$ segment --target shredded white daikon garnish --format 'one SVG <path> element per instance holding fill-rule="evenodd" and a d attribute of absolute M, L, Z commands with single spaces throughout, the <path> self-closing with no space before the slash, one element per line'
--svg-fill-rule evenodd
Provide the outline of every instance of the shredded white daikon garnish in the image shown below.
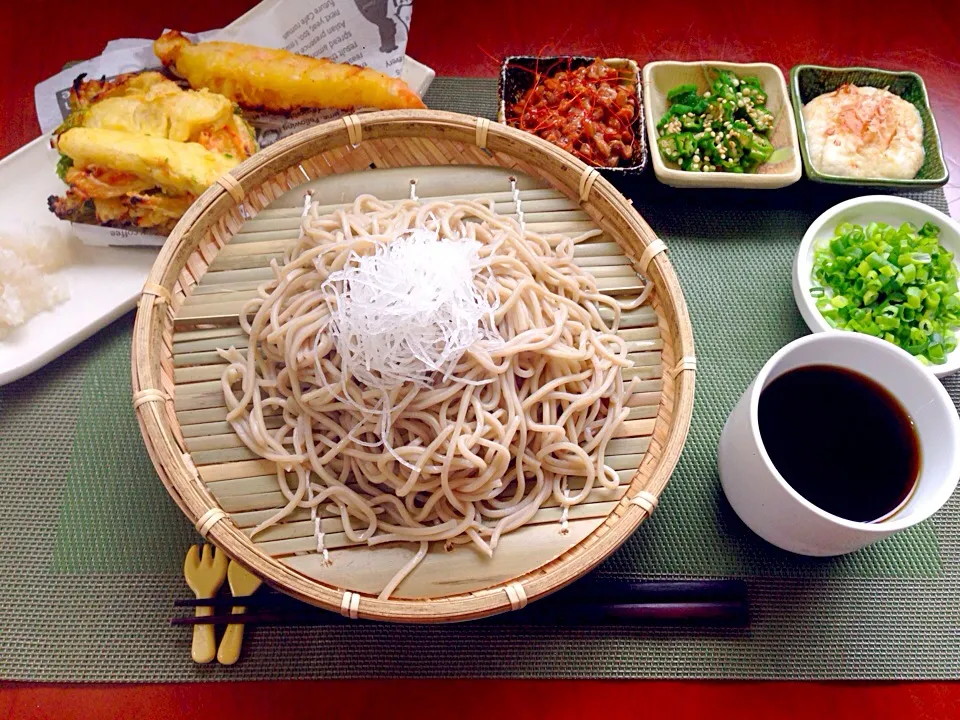
<path fill-rule="evenodd" d="M 343 269 L 332 273 L 322 287 L 327 293 L 331 316 L 329 329 L 340 355 L 345 376 L 352 375 L 367 386 L 386 392 L 409 381 L 428 388 L 439 373 L 445 379 L 451 378 L 460 359 L 469 347 L 481 341 L 495 347 L 503 342 L 492 319 L 498 305 L 488 261 L 480 257 L 481 242 L 460 238 L 440 238 L 436 232 L 420 228 L 406 232 L 390 242 L 379 246 L 372 255 L 352 254 Z"/>

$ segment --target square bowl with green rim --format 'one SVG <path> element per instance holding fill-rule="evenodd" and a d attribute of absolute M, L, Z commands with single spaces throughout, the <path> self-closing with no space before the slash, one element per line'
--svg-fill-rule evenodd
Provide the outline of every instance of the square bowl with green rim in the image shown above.
<path fill-rule="evenodd" d="M 807 175 L 812 180 L 818 182 L 868 187 L 917 189 L 943 186 L 949 181 L 949 172 L 943 155 L 940 137 L 923 80 L 918 74 L 907 71 L 890 71 L 866 67 L 851 67 L 837 68 L 813 65 L 797 65 L 790 70 L 790 85 L 794 111 L 799 134 L 803 165 Z M 818 96 L 835 90 L 845 84 L 867 87 L 884 88 L 908 101 L 917 108 L 923 124 L 923 145 L 925 156 L 924 163 L 913 179 L 869 178 L 850 177 L 821 173 L 814 167 L 809 154 L 803 115 L 803 106 Z"/>
<path fill-rule="evenodd" d="M 795 120 L 783 74 L 777 66 L 767 63 L 734 63 L 719 61 L 698 61 L 692 62 L 658 61 L 646 64 L 643 69 L 643 100 L 650 156 L 658 180 L 672 187 L 764 189 L 780 188 L 794 183 L 801 177 L 802 171 Z M 667 96 L 671 89 L 684 84 L 694 84 L 699 92 L 705 92 L 711 85 L 710 73 L 713 69 L 730 71 L 741 77 L 754 76 L 759 79 L 768 97 L 767 108 L 774 114 L 774 123 L 769 138 L 775 148 L 773 158 L 750 173 L 704 172 L 686 171 L 663 157 L 657 144 L 658 136 L 657 123 L 669 107 Z"/>

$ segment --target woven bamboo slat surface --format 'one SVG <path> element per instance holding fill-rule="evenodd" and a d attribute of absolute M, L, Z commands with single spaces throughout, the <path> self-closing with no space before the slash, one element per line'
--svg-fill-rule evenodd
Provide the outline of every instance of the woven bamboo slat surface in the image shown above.
<path fill-rule="evenodd" d="M 165 244 L 146 284 L 134 331 L 133 362 L 134 403 L 148 451 L 170 495 L 204 535 L 271 584 L 306 601 L 355 617 L 413 622 L 465 620 L 517 608 L 578 578 L 617 548 L 652 510 L 676 463 L 687 432 L 692 408 L 695 366 L 692 335 L 683 297 L 661 242 L 621 195 L 587 166 L 538 138 L 485 120 L 448 113 L 396 111 L 355 116 L 310 129 L 274 145 L 237 168 L 196 202 Z M 577 246 L 575 262 L 596 277 L 600 290 L 627 302 L 644 286 L 638 272 L 655 285 L 650 302 L 624 314 L 620 329 L 635 365 L 623 375 L 639 378 L 627 418 L 608 448 L 608 462 L 623 482 L 618 490 L 595 489 L 583 504 L 571 508 L 566 533 L 559 532 L 560 508 L 548 502 L 527 526 L 503 537 L 491 561 L 464 545 L 448 552 L 436 546 L 389 600 L 375 598 L 389 578 L 412 557 L 416 548 L 401 544 L 373 548 L 351 545 L 334 513 L 319 514 L 330 563 L 317 553 L 313 522 L 304 510 L 250 540 L 250 529 L 283 503 L 273 465 L 250 452 L 227 425 L 220 380 L 224 366 L 216 348 L 247 346 L 237 318 L 240 308 L 270 276 L 269 264 L 298 233 L 304 185 L 315 189 L 314 199 L 330 211 L 366 192 L 387 200 L 407 197 L 413 180 L 418 198 L 459 197 L 492 201 L 497 212 L 510 216 L 518 211 L 506 177 L 515 176 L 526 225 L 539 231 L 577 234 L 598 227 L 603 234 Z"/>

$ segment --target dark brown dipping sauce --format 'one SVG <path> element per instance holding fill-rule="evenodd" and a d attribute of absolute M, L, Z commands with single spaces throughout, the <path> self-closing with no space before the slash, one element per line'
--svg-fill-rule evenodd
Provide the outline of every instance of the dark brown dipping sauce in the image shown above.
<path fill-rule="evenodd" d="M 876 521 L 894 511 L 912 492 L 919 475 L 921 456 L 919 442 L 912 419 L 896 399 L 882 386 L 861 374 L 830 365 L 815 365 L 794 369 L 777 378 L 761 392 L 759 403 L 759 429 L 763 444 L 774 465 L 786 481 L 803 497 L 821 509 L 845 519 L 862 522 Z"/>

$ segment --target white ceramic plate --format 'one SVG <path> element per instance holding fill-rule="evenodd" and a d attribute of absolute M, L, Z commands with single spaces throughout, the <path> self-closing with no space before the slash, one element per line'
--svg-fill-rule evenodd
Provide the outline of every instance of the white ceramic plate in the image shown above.
<path fill-rule="evenodd" d="M 74 264 L 58 273 L 69 289 L 69 299 L 50 311 L 39 314 L 0 341 L 0 386 L 16 380 L 41 367 L 133 308 L 157 254 L 157 248 L 90 247 L 78 242 Z M 51 158 L 47 137 L 40 137 L 0 161 L 0 186 L 5 190 L 0 196 L 0 228 L 9 233 L 22 233 L 45 226 L 69 226 L 57 219 L 47 208 L 47 196 L 62 193 L 64 187 L 54 172 L 55 159 Z M 402 77 L 413 88 L 423 95 L 435 76 L 433 69 L 406 57 Z"/>
<path fill-rule="evenodd" d="M 927 205 L 911 200 L 894 196 L 875 195 L 855 198 L 836 205 L 819 216 L 808 229 L 801 242 L 793 265 L 793 288 L 796 304 L 809 328 L 814 332 L 844 332 L 831 328 L 819 312 L 809 291 L 812 284 L 814 245 L 820 239 L 832 237 L 837 225 L 847 222 L 864 226 L 871 222 L 883 222 L 896 227 L 907 221 L 919 228 L 926 222 L 931 222 L 940 227 L 940 244 L 960 258 L 960 225 L 948 216 Z M 944 377 L 960 370 L 960 350 L 956 350 L 948 355 L 946 364 L 923 366 L 938 377 Z"/>
<path fill-rule="evenodd" d="M 69 291 L 69 299 L 52 310 L 40 313 L 0 341 L 0 385 L 14 381 L 47 363 L 134 307 L 145 279 L 156 257 L 156 249 L 137 248 L 90 247 L 77 242 L 74 262 L 59 273 Z M 5 232 L 29 234 L 29 229 L 47 226 L 69 226 L 56 218 L 47 208 L 48 195 L 62 192 L 63 186 L 55 174 L 45 136 L 41 137 L 0 161 L 0 186 L 5 190 L 0 196 L 0 216 Z"/>

